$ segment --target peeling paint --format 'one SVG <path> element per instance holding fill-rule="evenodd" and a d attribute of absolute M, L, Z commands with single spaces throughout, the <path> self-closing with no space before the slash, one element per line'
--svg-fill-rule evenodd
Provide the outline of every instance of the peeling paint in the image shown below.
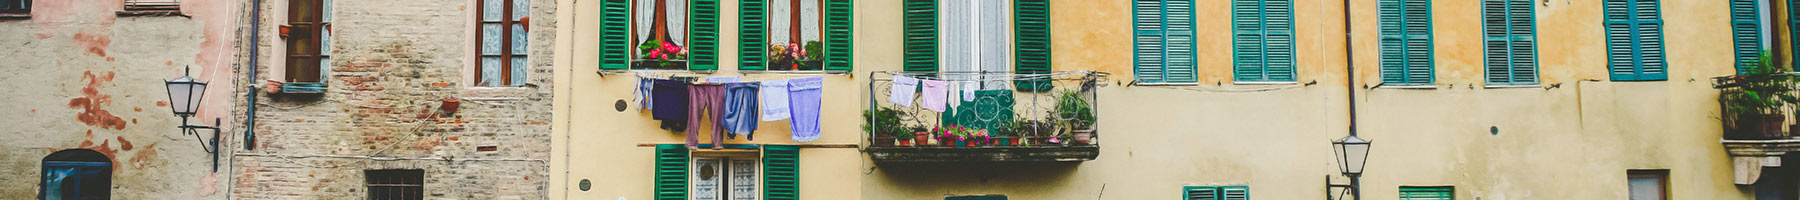
<path fill-rule="evenodd" d="M 105 129 L 123 130 L 126 126 L 125 121 L 121 118 L 112 114 L 102 106 L 111 105 L 111 95 L 103 94 L 99 93 L 98 87 L 103 83 L 110 83 L 114 77 L 114 73 L 108 72 L 103 75 L 95 75 L 92 71 L 84 72 L 83 80 L 87 81 L 86 85 L 81 91 L 84 96 L 71 99 L 68 103 L 68 108 L 82 110 L 76 115 L 76 119 L 90 126 L 99 127 Z"/>
<path fill-rule="evenodd" d="M 107 57 L 106 48 L 110 45 L 111 41 L 109 36 L 95 33 L 81 32 L 82 33 L 77 33 L 71 38 L 75 41 L 88 53 L 92 55 L 96 55 L 102 57 Z"/>
<path fill-rule="evenodd" d="M 133 146 L 134 147 L 130 141 L 123 138 L 123 136 L 119 136 L 115 138 L 117 139 L 116 140 L 120 142 L 120 149 L 124 151 L 129 151 L 133 150 Z"/>
<path fill-rule="evenodd" d="M 136 151 L 132 158 L 128 160 L 133 167 L 140 169 L 144 168 L 149 165 L 150 162 L 154 161 L 158 153 L 155 149 L 156 144 L 145 145 L 145 148 L 141 151 Z"/>

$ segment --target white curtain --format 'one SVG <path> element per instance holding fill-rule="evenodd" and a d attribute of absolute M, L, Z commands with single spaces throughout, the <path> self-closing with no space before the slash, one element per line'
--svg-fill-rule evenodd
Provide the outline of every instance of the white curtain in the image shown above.
<path fill-rule="evenodd" d="M 940 39 L 942 66 L 943 71 L 965 72 L 980 71 L 992 72 L 989 74 L 1003 74 L 1012 70 L 1009 64 L 1010 58 L 1008 54 L 1011 50 L 1010 46 L 1008 13 L 1010 8 L 1005 0 L 945 0 L 940 2 L 940 24 L 941 28 Z M 1003 80 L 982 82 L 982 89 L 1006 89 L 1008 81 Z M 948 77 L 960 79 L 975 78 L 975 75 L 949 75 Z"/>
<path fill-rule="evenodd" d="M 686 47 L 685 42 L 688 27 L 687 0 L 665 0 L 666 16 L 667 26 L 672 42 L 684 47 Z M 637 5 L 634 11 L 637 37 L 631 48 L 635 49 L 635 45 L 642 44 L 651 39 L 651 30 L 655 20 L 654 16 L 655 0 L 637 0 Z M 637 56 L 634 49 L 633 57 Z"/>
<path fill-rule="evenodd" d="M 784 45 L 795 41 L 789 41 L 791 34 L 789 29 L 791 22 L 790 14 L 794 11 L 790 1 L 784 0 L 770 0 L 770 10 L 769 15 L 770 27 L 770 40 L 771 44 L 780 44 Z M 801 23 L 801 31 L 802 45 L 804 45 L 804 41 L 820 41 L 820 4 L 819 0 L 803 0 L 800 7 Z"/>

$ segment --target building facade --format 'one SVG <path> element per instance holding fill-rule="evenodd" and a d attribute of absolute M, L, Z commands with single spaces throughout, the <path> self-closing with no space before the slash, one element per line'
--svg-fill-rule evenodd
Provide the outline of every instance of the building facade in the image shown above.
<path fill-rule="evenodd" d="M 1755 63 L 1757 51 L 1770 51 L 1780 67 L 1792 66 L 1788 1 L 1661 1 L 1639 0 L 1561 1 L 1414 1 L 1390 0 L 1312 1 L 1258 0 L 1214 1 L 836 1 L 608 1 L 559 1 L 569 9 L 556 13 L 564 38 L 556 41 L 556 91 L 552 165 L 551 197 L 566 199 L 933 199 L 994 194 L 1014 199 L 1202 199 L 1213 194 L 1271 199 L 1302 199 L 1341 194 L 1325 185 L 1346 183 L 1328 142 L 1354 132 L 1375 144 L 1360 180 L 1361 197 L 1372 199 L 1622 199 L 1630 198 L 1715 199 L 1789 198 L 1797 190 L 1776 156 L 1728 153 L 1714 77 L 1739 74 L 1741 63 Z M 892 157 L 906 152 L 878 146 L 860 126 L 870 123 L 859 114 L 880 108 L 915 108 L 888 103 L 892 73 L 911 73 L 931 80 L 969 71 L 1008 72 L 1018 75 L 1105 72 L 1092 91 L 1099 147 L 1091 161 L 1027 162 L 998 158 Z M 634 98 L 643 77 L 675 80 L 717 76 L 762 82 L 822 76 L 817 140 L 798 142 L 791 121 L 761 122 L 754 138 L 726 139 L 721 150 L 684 148 L 689 135 L 662 129 L 668 124 Z M 822 45 L 821 64 L 782 61 L 790 43 L 803 47 L 815 37 Z M 1018 82 L 1013 87 L 1020 102 L 1036 98 Z M 667 58 L 650 54 L 669 45 L 683 52 Z M 979 148 L 938 148 L 965 154 L 997 153 Z"/>
<path fill-rule="evenodd" d="M 0 47 L 0 69 L 10 72 L 0 83 L 17 86 L 7 90 L 0 120 L 8 122 L 0 145 L 10 150 L 0 154 L 3 188 L 0 195 L 7 199 L 111 198 L 116 199 L 224 199 L 229 194 L 225 159 L 213 159 L 205 143 L 213 134 L 188 135 L 178 128 L 184 120 L 171 114 L 173 103 L 163 82 L 186 74 L 200 81 L 229 86 L 233 79 L 234 33 L 233 2 L 206 0 L 166 1 L 56 1 L 0 0 Z M 211 87 L 189 124 L 212 126 L 233 125 L 233 87 Z"/>
<path fill-rule="evenodd" d="M 235 44 L 246 55 L 233 61 L 244 67 L 235 73 L 244 87 L 257 89 L 233 106 L 245 112 L 236 116 L 251 131 L 233 142 L 252 146 L 234 149 L 231 194 L 238 199 L 546 199 L 548 176 L 551 79 L 550 67 L 556 28 L 553 14 L 558 2 L 526 0 L 378 1 L 348 0 L 293 0 L 289 1 L 261 1 L 261 5 L 243 5 L 242 20 L 258 23 L 239 23 L 241 41 Z"/>

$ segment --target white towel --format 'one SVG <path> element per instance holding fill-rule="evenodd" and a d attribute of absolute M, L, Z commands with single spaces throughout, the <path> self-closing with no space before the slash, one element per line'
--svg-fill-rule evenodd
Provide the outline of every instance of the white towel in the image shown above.
<path fill-rule="evenodd" d="M 715 76 L 710 76 L 705 78 L 705 81 L 709 83 L 736 83 L 741 81 L 741 77 L 735 77 Z"/>
<path fill-rule="evenodd" d="M 893 76 L 888 101 L 889 101 L 903 107 L 908 107 L 912 106 L 913 98 L 916 92 L 917 85 L 919 84 L 919 79 L 897 74 Z"/>
<path fill-rule="evenodd" d="M 961 84 L 960 91 L 962 94 L 961 96 L 963 101 L 974 101 L 976 97 L 975 91 L 979 89 L 978 82 L 972 81 L 962 81 Z"/>
<path fill-rule="evenodd" d="M 921 107 L 937 112 L 942 112 L 945 110 L 947 94 L 948 93 L 947 82 L 939 80 L 926 80 L 922 82 L 924 86 L 921 96 Z"/>
<path fill-rule="evenodd" d="M 789 90 L 787 80 L 768 80 L 760 82 L 759 95 L 761 100 L 760 115 L 761 121 L 777 121 L 787 119 L 791 117 L 789 100 Z"/>

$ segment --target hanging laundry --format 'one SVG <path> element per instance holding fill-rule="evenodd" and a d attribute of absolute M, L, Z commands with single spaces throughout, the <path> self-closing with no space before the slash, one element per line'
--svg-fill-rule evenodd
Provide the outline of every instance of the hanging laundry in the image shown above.
<path fill-rule="evenodd" d="M 937 80 L 927 80 L 923 81 L 924 87 L 921 96 L 922 107 L 935 112 L 941 112 L 945 111 L 946 102 L 948 87 L 947 89 L 948 82 Z"/>
<path fill-rule="evenodd" d="M 962 84 L 959 82 L 953 82 L 948 83 L 948 99 L 949 110 L 954 111 L 956 107 L 959 107 L 963 101 L 961 96 L 962 93 L 960 89 Z"/>
<path fill-rule="evenodd" d="M 722 149 L 723 137 L 723 127 L 718 124 L 722 115 L 724 85 L 710 84 L 697 84 L 689 86 L 689 105 L 687 136 L 686 142 L 689 149 L 698 149 L 697 142 L 698 135 L 702 128 L 706 128 L 704 120 L 709 118 L 715 121 L 714 126 L 711 127 L 712 131 L 710 135 L 714 149 Z"/>
<path fill-rule="evenodd" d="M 896 74 L 892 78 L 892 83 L 888 100 L 889 101 L 903 107 L 911 107 L 919 80 L 908 76 Z"/>
<path fill-rule="evenodd" d="M 688 103 L 688 83 L 674 80 L 653 80 L 652 96 L 649 98 L 655 101 L 651 105 L 669 105 L 665 107 L 653 109 L 653 118 L 659 120 L 667 120 L 684 121 L 687 117 L 687 110 L 686 106 Z"/>
<path fill-rule="evenodd" d="M 768 80 L 760 82 L 760 87 L 759 91 L 761 102 L 761 121 L 777 121 L 790 118 L 789 91 L 788 80 Z"/>
<path fill-rule="evenodd" d="M 640 111 L 651 109 L 652 103 L 651 95 L 653 84 L 654 86 L 653 80 L 645 77 L 638 77 L 638 81 L 633 93 L 633 98 L 632 103 L 637 104 Z"/>
<path fill-rule="evenodd" d="M 961 93 L 962 101 L 975 101 L 976 96 L 976 92 L 979 88 L 979 83 L 975 81 L 960 81 L 961 86 L 959 88 Z"/>
<path fill-rule="evenodd" d="M 792 139 L 797 142 L 810 142 L 820 138 L 820 119 L 823 81 L 821 76 L 805 78 L 793 79 L 788 82 L 789 86 L 789 96 L 792 118 L 791 122 L 792 128 Z"/>
<path fill-rule="evenodd" d="M 710 76 L 703 79 L 709 83 L 716 83 L 720 84 L 729 83 L 736 83 L 741 81 L 741 77 L 735 77 L 715 76 Z"/>
<path fill-rule="evenodd" d="M 759 122 L 757 113 L 758 109 L 757 103 L 759 83 L 753 82 L 745 82 L 741 83 L 729 83 L 725 85 L 724 98 L 724 108 L 723 117 L 719 118 L 720 125 L 729 133 L 728 138 L 734 138 L 738 135 L 742 135 L 747 136 L 746 140 L 754 140 L 753 134 L 756 129 Z"/>

